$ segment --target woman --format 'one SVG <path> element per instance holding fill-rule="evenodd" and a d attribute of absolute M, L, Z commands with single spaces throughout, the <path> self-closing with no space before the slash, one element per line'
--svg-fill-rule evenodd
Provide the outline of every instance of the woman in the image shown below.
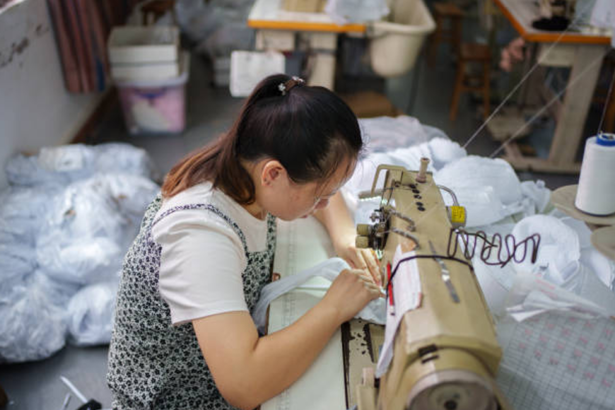
<path fill-rule="evenodd" d="M 338 190 L 352 174 L 362 146 L 360 131 L 355 115 L 342 100 L 324 87 L 307 87 L 301 79 L 275 74 L 263 80 L 248 99 L 232 129 L 217 142 L 182 160 L 167 175 L 160 196 L 148 207 L 139 234 L 125 259 L 116 310 L 115 326 L 110 349 L 108 383 L 115 396 L 113 409 L 251 409 L 286 389 L 307 369 L 339 326 L 380 295 L 378 265 L 371 253 L 354 248 L 354 226 Z M 257 301 L 262 288 L 270 279 L 275 243 L 275 218 L 289 220 L 315 215 L 327 228 L 339 256 L 344 257 L 355 269 L 342 272 L 319 303 L 291 326 L 267 336 L 259 336 L 249 312 Z"/>

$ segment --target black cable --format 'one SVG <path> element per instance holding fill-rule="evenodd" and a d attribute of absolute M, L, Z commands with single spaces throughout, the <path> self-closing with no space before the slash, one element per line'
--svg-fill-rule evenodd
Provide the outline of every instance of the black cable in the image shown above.
<path fill-rule="evenodd" d="M 520 263 L 528 257 L 528 252 L 531 245 L 531 262 L 535 264 L 541 240 L 540 234 L 534 234 L 529 236 L 521 241 L 517 241 L 516 237 L 512 234 L 508 234 L 503 237 L 497 232 L 490 240 L 484 231 L 478 231 L 473 234 L 462 229 L 450 229 L 447 247 L 447 252 L 449 256 L 456 255 L 460 240 L 463 244 L 463 255 L 466 259 L 471 260 L 479 249 L 479 258 L 487 265 L 504 267 L 507 264 L 512 261 Z M 496 258 L 495 262 L 490 259 L 493 253 Z M 479 240 L 483 241 L 479 245 Z"/>
<path fill-rule="evenodd" d="M 400 265 L 411 260 L 418 259 L 432 259 L 436 260 L 437 258 L 455 261 L 463 264 L 467 266 L 473 273 L 473 266 L 468 262 L 458 258 L 440 255 L 414 255 L 403 258 L 399 261 L 392 272 L 387 284 L 386 296 L 386 300 L 389 301 L 389 289 L 393 289 L 392 281 L 395 276 Z"/>

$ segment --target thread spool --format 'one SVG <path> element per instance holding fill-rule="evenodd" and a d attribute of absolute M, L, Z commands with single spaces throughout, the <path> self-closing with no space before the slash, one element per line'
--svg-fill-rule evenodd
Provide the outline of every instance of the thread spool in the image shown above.
<path fill-rule="evenodd" d="M 586 143 L 581 170 L 578 189 L 575 201 L 575 205 L 579 210 L 588 214 L 599 216 L 606 216 L 615 213 L 615 134 L 598 134 L 600 135 L 588 139 Z"/>

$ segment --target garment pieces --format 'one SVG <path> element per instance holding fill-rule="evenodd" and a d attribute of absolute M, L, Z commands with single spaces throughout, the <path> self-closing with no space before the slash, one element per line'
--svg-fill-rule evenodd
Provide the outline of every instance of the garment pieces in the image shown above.
<path fill-rule="evenodd" d="M 289 276 L 269 284 L 262 289 L 260 298 L 252 312 L 253 319 L 258 329 L 262 333 L 266 332 L 265 326 L 267 318 L 267 308 L 271 302 L 282 295 L 302 286 L 310 279 L 314 277 L 323 277 L 332 283 L 342 270 L 351 268 L 342 258 L 331 258 L 297 274 Z M 373 323 L 380 324 L 385 324 L 386 320 L 386 304 L 384 298 L 379 298 L 369 303 L 362 311 L 357 314 L 356 318 L 360 318 Z"/>

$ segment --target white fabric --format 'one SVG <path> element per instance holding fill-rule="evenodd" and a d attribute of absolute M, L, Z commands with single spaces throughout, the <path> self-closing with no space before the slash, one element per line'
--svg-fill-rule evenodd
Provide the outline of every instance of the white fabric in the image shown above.
<path fill-rule="evenodd" d="M 213 212 L 202 209 L 179 210 L 166 216 L 152 228 L 152 239 L 162 247 L 159 286 L 161 295 L 169 305 L 173 325 L 179 325 L 203 317 L 231 311 L 247 311 L 241 276 L 247 265 L 247 261 L 241 240 L 228 223 Z M 200 184 L 180 193 L 164 202 L 156 217 L 174 207 L 193 204 L 212 204 L 237 224 L 245 235 L 249 252 L 265 251 L 267 234 L 267 222 L 254 217 L 229 197 L 220 191 L 211 188 L 211 183 Z"/>
<path fill-rule="evenodd" d="M 376 377 L 380 378 L 386 373 L 392 360 L 395 343 L 395 337 L 402 320 L 406 312 L 419 308 L 421 304 L 422 296 L 422 287 L 417 260 L 412 258 L 405 263 L 401 262 L 404 258 L 416 256 L 416 252 L 403 253 L 400 244 L 396 249 L 392 263 L 393 271 L 398 270 L 392 280 L 392 288 L 394 305 L 385 302 L 386 308 L 386 319 L 385 338 L 378 361 L 376 371 Z"/>
<path fill-rule="evenodd" d="M 390 10 L 385 0 L 328 0 L 325 7 L 325 11 L 334 22 L 340 25 L 352 23 L 364 23 L 378 20 L 388 15 Z"/>
<path fill-rule="evenodd" d="M 429 141 L 429 136 L 426 131 L 425 127 L 416 117 L 404 116 L 393 117 L 384 116 L 380 117 L 359 119 L 363 139 L 366 145 L 366 149 L 368 153 L 381 152 L 387 153 L 402 147 L 408 147 Z"/>
<path fill-rule="evenodd" d="M 322 277 L 332 283 L 342 271 L 350 268 L 346 261 L 337 257 L 331 258 L 315 266 L 266 285 L 261 292 L 260 298 L 253 310 L 252 315 L 254 321 L 258 329 L 264 333 L 266 329 L 267 309 L 272 301 L 294 289 L 303 287 L 310 278 L 317 277 Z M 385 306 L 386 302 L 384 298 L 379 298 L 372 301 L 355 316 L 366 321 L 383 325 L 386 323 L 386 310 Z M 321 288 L 327 290 L 330 284 L 328 283 Z"/>
<path fill-rule="evenodd" d="M 428 167 L 428 171 L 437 171 L 440 167 L 458 159 L 465 157 L 466 153 L 465 149 L 461 148 L 458 143 L 442 138 L 436 137 L 426 142 L 398 149 L 384 153 L 377 152 L 370 154 L 359 162 L 352 176 L 344 187 L 357 196 L 362 191 L 371 190 L 374 177 L 377 167 L 382 164 L 395 165 L 402 166 L 410 170 L 417 170 L 420 166 L 420 161 L 423 156 L 431 159 L 430 163 Z M 382 187 L 385 173 L 381 173 L 377 187 Z M 361 119 L 362 127 L 367 128 L 366 123 Z"/>
<path fill-rule="evenodd" d="M 518 243 L 532 234 L 540 234 L 540 243 L 536 263 L 532 264 L 531 258 L 527 257 L 521 262 L 513 265 L 517 273 L 524 272 L 530 272 L 536 274 L 550 282 L 571 291 L 580 286 L 578 272 L 580 268 L 580 247 L 578 234 L 571 228 L 555 217 L 544 215 L 533 215 L 525 218 L 516 224 L 512 232 Z"/>

